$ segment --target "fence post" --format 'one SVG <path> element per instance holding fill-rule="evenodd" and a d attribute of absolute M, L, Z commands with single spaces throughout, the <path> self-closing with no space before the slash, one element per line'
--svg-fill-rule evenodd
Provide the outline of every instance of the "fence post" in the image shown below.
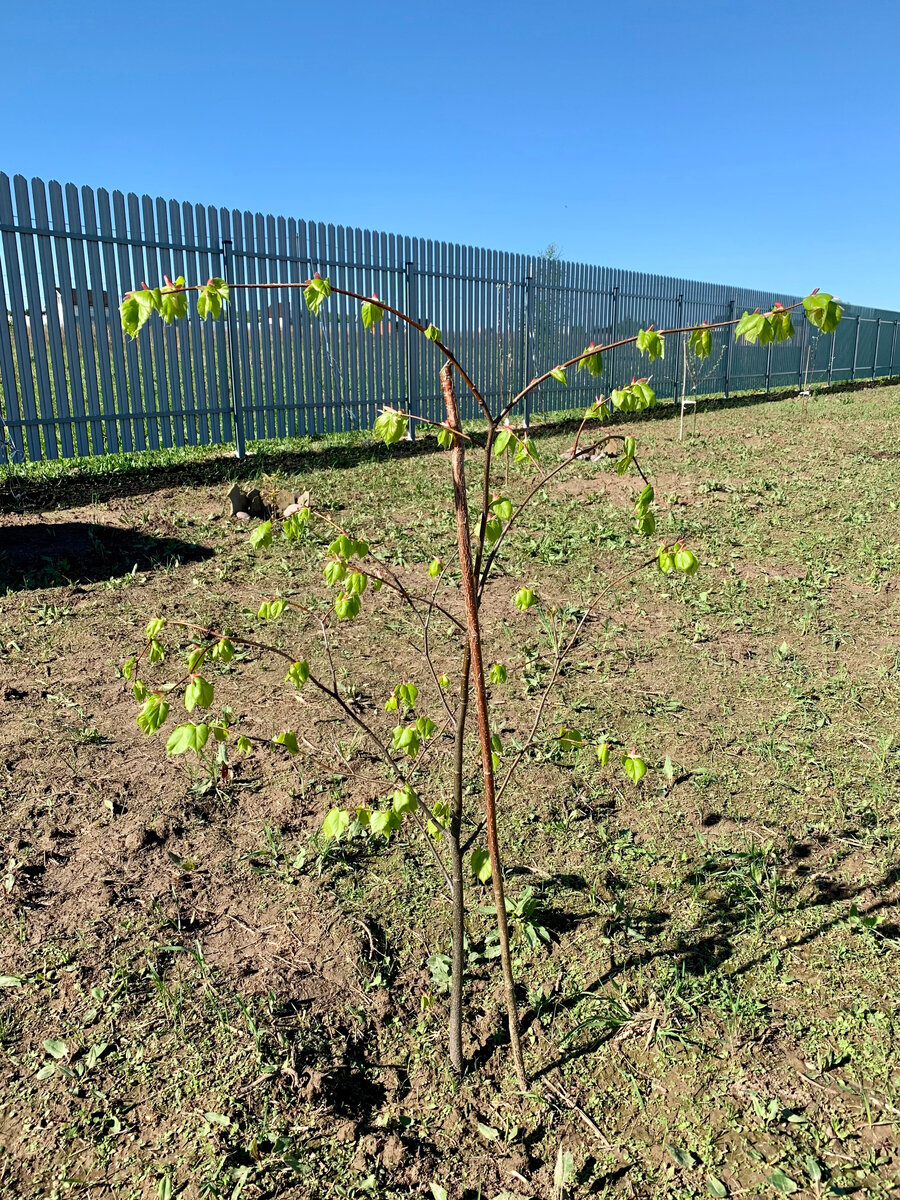
<path fill-rule="evenodd" d="M 617 340 L 618 308 L 619 287 L 616 283 L 613 287 L 612 298 L 611 343 L 613 343 Z M 613 348 L 611 355 L 610 371 L 609 375 L 611 386 L 616 387 L 615 369 L 618 351 Z"/>
<path fill-rule="evenodd" d="M 893 375 L 894 359 L 897 337 L 898 323 L 895 319 L 892 340 L 891 354 L 888 377 L 892 379 Z"/>
<path fill-rule="evenodd" d="M 856 328 L 854 348 L 850 380 L 851 382 L 855 381 L 856 373 L 860 324 L 860 316 L 857 314 L 856 323 Z"/>
<path fill-rule="evenodd" d="M 732 337 L 732 329 L 730 325 L 726 330 L 727 345 L 726 354 L 725 373 L 724 388 L 724 399 L 728 401 L 730 388 L 730 379 L 732 359 L 732 352 L 734 341 Z M 735 312 L 736 298 L 733 297 L 730 302 L 729 309 L 729 321 L 733 321 Z"/>
<path fill-rule="evenodd" d="M 676 316 L 675 323 L 676 327 L 680 328 L 682 324 L 683 302 L 683 293 L 679 293 L 676 302 Z M 673 398 L 673 403 L 677 404 L 679 399 L 678 372 L 679 367 L 677 359 L 673 367 L 674 375 Z M 679 333 L 678 337 L 683 341 L 685 335 Z"/>
<path fill-rule="evenodd" d="M 526 386 L 530 379 L 528 345 L 528 328 L 530 316 L 531 298 L 533 279 L 533 265 L 529 259 L 526 275 L 524 279 L 522 290 L 521 320 L 522 338 L 522 387 Z M 523 415 L 523 429 L 528 430 L 531 399 L 530 391 L 524 398 Z"/>
<path fill-rule="evenodd" d="M 231 405 L 233 417 L 236 456 L 240 459 L 246 457 L 246 434 L 241 392 L 240 377 L 237 360 L 237 313 L 235 301 L 231 300 L 227 305 L 228 353 L 228 369 Z M 235 283 L 232 239 L 223 239 L 223 248 L 225 277 L 227 284 Z"/>
<path fill-rule="evenodd" d="M 879 344 L 881 319 L 879 316 L 876 321 L 876 338 L 873 362 L 873 370 L 872 379 L 876 379 L 877 369 L 877 359 Z"/>
<path fill-rule="evenodd" d="M 414 384 L 414 357 L 415 359 L 415 382 L 418 383 L 417 355 L 413 348 L 410 326 L 404 324 L 406 385 L 406 409 L 412 415 L 417 415 L 413 406 L 418 404 L 417 388 Z M 405 262 L 404 281 L 404 312 L 409 316 L 414 316 L 411 306 L 411 300 L 413 293 L 413 277 L 415 270 L 415 262 L 408 260 Z M 410 441 L 415 441 L 415 421 L 409 419 L 406 438 Z"/>

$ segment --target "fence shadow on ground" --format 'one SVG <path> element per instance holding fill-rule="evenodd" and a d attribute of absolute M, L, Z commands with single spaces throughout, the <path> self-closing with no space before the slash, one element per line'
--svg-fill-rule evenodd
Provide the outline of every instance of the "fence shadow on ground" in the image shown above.
<path fill-rule="evenodd" d="M 223 485 L 242 480 L 259 480 L 262 475 L 300 476 L 310 469 L 351 469 L 363 463 L 441 452 L 432 436 L 409 442 L 403 441 L 390 447 L 371 441 L 311 447 L 307 449 L 256 449 L 245 459 L 237 459 L 232 452 L 224 449 L 197 460 L 159 465 L 134 464 L 118 470 L 103 467 L 100 459 L 96 471 L 79 464 L 68 477 L 40 478 L 11 475 L 0 483 L 0 512 L 26 513 L 104 503 L 114 498 L 150 494 L 163 489 Z M 725 411 L 798 397 L 796 387 L 777 391 L 739 394 L 726 399 L 721 396 L 700 397 L 701 411 Z M 643 414 L 614 414 L 605 427 L 648 421 L 678 420 L 678 405 L 666 400 Z M 579 429 L 580 416 L 554 418 L 552 414 L 532 427 L 544 434 L 564 434 Z M 897 384 L 895 378 L 835 384 L 834 391 L 847 392 Z M 476 446 L 484 437 L 476 432 L 473 439 Z M 828 394 L 828 389 L 818 390 L 813 394 Z"/>
<path fill-rule="evenodd" d="M 172 538 L 163 538 L 105 524 L 86 522 L 32 522 L 5 528 L 0 536 L 0 590 L 24 591 L 53 586 L 92 583 L 125 575 L 132 571 L 160 570 L 170 564 L 209 558 L 215 553 L 208 547 Z"/>

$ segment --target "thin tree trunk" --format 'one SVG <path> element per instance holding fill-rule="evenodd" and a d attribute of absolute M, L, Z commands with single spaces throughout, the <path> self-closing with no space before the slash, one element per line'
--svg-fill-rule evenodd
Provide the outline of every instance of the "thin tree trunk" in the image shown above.
<path fill-rule="evenodd" d="M 454 753 L 453 796 L 447 839 L 450 851 L 452 898 L 451 983 L 449 1027 L 449 1044 L 451 1065 L 456 1074 L 462 1074 L 464 1065 L 462 1042 L 462 1014 L 465 962 L 464 885 L 461 835 L 463 808 L 463 762 L 465 729 L 470 689 L 470 649 L 466 646 L 460 680 L 460 692 Z"/>
<path fill-rule="evenodd" d="M 501 962 L 512 1055 L 519 1087 L 524 1091 L 528 1086 L 521 1046 L 509 941 L 509 936 L 496 822 L 494 777 L 489 716 L 483 662 L 475 575 L 472 558 L 464 463 L 465 449 L 463 440 L 455 437 L 451 453 L 462 589 L 466 611 L 469 650 L 476 705 L 483 768 L 486 835 L 492 872 L 492 884 L 501 954 Z M 451 429 L 460 429 L 459 411 L 452 380 L 452 366 L 448 363 L 441 371 L 442 393 Z"/>

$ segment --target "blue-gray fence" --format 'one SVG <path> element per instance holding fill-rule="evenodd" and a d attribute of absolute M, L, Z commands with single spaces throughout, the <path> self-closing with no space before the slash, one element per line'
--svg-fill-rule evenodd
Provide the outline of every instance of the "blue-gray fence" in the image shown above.
<path fill-rule="evenodd" d="M 317 271 L 350 290 L 372 295 L 439 328 L 490 402 L 505 400 L 534 375 L 596 343 L 627 337 L 652 321 L 659 327 L 722 320 L 793 297 L 241 211 L 0 174 L 0 310 L 8 314 L 0 324 L 0 460 L 24 461 L 194 445 L 235 443 L 240 453 L 249 441 L 370 427 L 382 405 L 403 406 L 427 418 L 441 418 L 437 351 L 389 318 L 365 332 L 355 302 L 334 295 L 317 319 L 309 315 L 298 288 L 261 288 L 262 284 L 299 282 Z M 793 343 L 762 348 L 739 345 L 723 331 L 716 334 L 711 358 L 699 365 L 677 344 L 651 369 L 657 394 L 720 393 L 900 375 L 899 313 L 849 305 L 835 337 L 822 337 L 804 320 Z M 121 295 L 145 282 L 155 286 L 165 274 L 201 283 L 212 275 L 255 286 L 235 292 L 225 321 L 203 323 L 193 310 L 187 323 L 169 327 L 153 320 L 133 342 L 123 336 L 117 311 Z M 554 381 L 543 385 L 531 403 L 546 411 L 574 407 L 592 399 L 598 383 L 581 371 L 567 389 Z M 603 375 L 615 383 L 647 372 L 646 364 L 629 345 L 609 354 Z"/>

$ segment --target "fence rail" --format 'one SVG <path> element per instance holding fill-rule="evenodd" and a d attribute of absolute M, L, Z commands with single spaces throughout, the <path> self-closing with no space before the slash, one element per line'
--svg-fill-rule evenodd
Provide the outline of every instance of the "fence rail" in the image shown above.
<path fill-rule="evenodd" d="M 437 325 L 491 402 L 505 400 L 529 379 L 588 346 L 629 336 L 652 321 L 659 326 L 721 320 L 789 298 L 771 293 L 565 262 L 223 208 L 0 174 L 0 309 L 8 314 L 0 324 L 0 463 L 179 446 L 234 443 L 242 454 L 248 441 L 370 427 L 382 404 L 402 406 L 431 419 L 439 417 L 438 351 L 389 318 L 365 332 L 353 302 L 335 294 L 317 319 L 310 316 L 298 289 L 251 286 L 302 281 L 317 270 L 344 288 L 377 296 L 408 314 Z M 723 330 L 716 333 L 711 357 L 700 365 L 677 345 L 652 366 L 658 396 L 760 389 L 900 375 L 897 312 L 849 306 L 834 338 L 822 337 L 804 320 L 793 343 L 764 347 L 737 345 Z M 235 291 L 224 321 L 203 323 L 193 310 L 187 322 L 170 327 L 151 321 L 133 342 L 123 336 L 117 311 L 121 295 L 145 281 L 154 286 L 166 274 L 201 282 L 214 275 L 251 287 Z M 590 402 L 597 385 L 582 372 L 566 388 L 551 380 L 530 403 L 548 411 Z M 648 370 L 631 345 L 611 352 L 603 374 L 617 382 Z"/>

